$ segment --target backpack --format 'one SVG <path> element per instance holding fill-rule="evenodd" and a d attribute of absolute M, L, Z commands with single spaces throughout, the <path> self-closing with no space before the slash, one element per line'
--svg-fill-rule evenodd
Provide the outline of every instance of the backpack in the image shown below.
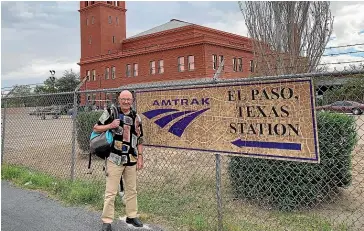
<path fill-rule="evenodd" d="M 94 130 L 91 134 L 90 139 L 90 153 L 93 154 L 94 154 L 100 158 L 104 159 L 108 157 L 110 153 L 111 147 L 113 140 L 113 133 L 109 130 L 106 131 L 101 133 L 94 132 Z"/>
<path fill-rule="evenodd" d="M 93 154 L 100 158 L 105 160 L 109 157 L 111 150 L 111 146 L 113 143 L 114 134 L 112 130 L 107 130 L 107 131 L 100 133 L 98 133 L 94 131 L 91 132 L 90 139 L 90 145 L 89 160 L 88 169 L 90 169 L 91 165 L 91 159 Z M 120 117 L 119 116 L 118 110 L 115 105 L 111 105 L 110 110 L 110 115 L 112 119 L 113 120 Z"/>

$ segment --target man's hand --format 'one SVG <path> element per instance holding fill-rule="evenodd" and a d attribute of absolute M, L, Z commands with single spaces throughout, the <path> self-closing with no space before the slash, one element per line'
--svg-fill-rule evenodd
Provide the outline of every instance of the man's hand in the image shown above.
<path fill-rule="evenodd" d="M 120 124 L 120 119 L 116 119 L 108 126 L 110 126 L 110 130 L 111 129 L 117 128 Z"/>
<path fill-rule="evenodd" d="M 143 156 L 142 155 L 138 155 L 137 164 L 137 169 L 140 170 L 143 168 L 144 163 Z"/>

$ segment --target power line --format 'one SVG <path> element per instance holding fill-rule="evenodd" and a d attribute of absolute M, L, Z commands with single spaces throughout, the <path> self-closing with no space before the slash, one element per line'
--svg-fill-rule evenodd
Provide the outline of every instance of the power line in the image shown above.
<path fill-rule="evenodd" d="M 360 43 L 358 44 L 352 44 L 339 46 L 329 47 L 324 48 L 326 49 L 339 48 L 346 47 L 359 46 L 364 45 L 364 43 Z"/>
<path fill-rule="evenodd" d="M 362 51 L 356 51 L 348 52 L 338 53 L 330 54 L 322 55 L 322 57 L 331 56 L 341 55 L 352 54 L 360 53 L 364 52 L 364 51 L 360 50 Z"/>

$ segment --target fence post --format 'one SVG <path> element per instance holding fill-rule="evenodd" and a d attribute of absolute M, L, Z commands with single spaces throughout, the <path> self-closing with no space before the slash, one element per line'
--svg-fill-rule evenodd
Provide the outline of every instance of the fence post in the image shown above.
<path fill-rule="evenodd" d="M 4 115 L 2 123 L 3 123 L 2 126 L 2 136 L 1 153 L 1 163 L 3 163 L 4 148 L 5 138 L 5 134 L 6 118 L 6 114 L 7 102 L 8 96 L 10 96 L 16 88 L 12 88 L 2 99 L 3 102 L 5 99 L 4 110 Z"/>
<path fill-rule="evenodd" d="M 222 208 L 221 189 L 221 158 L 220 154 L 215 154 L 216 166 L 216 193 L 217 209 L 217 213 L 218 231 L 222 231 L 223 227 L 222 220 Z M 219 67 L 216 72 L 212 78 L 213 82 L 216 83 L 221 74 L 222 68 L 224 67 L 225 59 L 223 59 L 219 66 Z"/>
<path fill-rule="evenodd" d="M 77 108 L 78 110 L 77 103 L 77 94 L 78 93 L 74 92 L 74 98 L 72 116 L 72 123 L 73 121 L 72 130 L 72 146 L 71 163 L 71 181 L 74 181 L 75 170 L 76 152 L 75 148 L 76 142 L 76 124 Z"/>
<path fill-rule="evenodd" d="M 78 108 L 77 101 L 77 93 L 81 86 L 86 82 L 87 78 L 86 76 L 82 81 L 76 88 L 74 91 L 74 98 L 72 116 L 73 125 L 72 134 L 72 144 L 71 163 L 71 181 L 74 181 L 75 175 L 75 171 L 76 153 L 75 147 L 76 145 L 76 120 Z"/>
<path fill-rule="evenodd" d="M 216 194 L 217 200 L 218 218 L 218 231 L 222 231 L 223 229 L 223 222 L 222 207 L 221 188 L 221 158 L 220 154 L 215 154 L 216 164 Z"/>
<path fill-rule="evenodd" d="M 222 207 L 221 188 L 221 158 L 220 154 L 215 154 L 216 166 L 216 192 L 218 216 L 218 231 L 222 231 L 223 229 L 223 216 Z M 213 77 L 213 81 L 215 84 L 217 80 L 220 76 L 222 70 L 224 66 L 225 59 L 223 59 L 219 66 L 218 70 L 216 72 Z"/>
<path fill-rule="evenodd" d="M 1 163 L 3 163 L 4 149 L 5 138 L 5 134 L 6 118 L 6 113 L 7 103 L 7 99 L 5 99 L 4 106 L 4 113 L 2 123 L 2 139 L 1 143 L 2 141 L 1 148 Z M 3 99 L 4 101 L 4 98 Z"/>

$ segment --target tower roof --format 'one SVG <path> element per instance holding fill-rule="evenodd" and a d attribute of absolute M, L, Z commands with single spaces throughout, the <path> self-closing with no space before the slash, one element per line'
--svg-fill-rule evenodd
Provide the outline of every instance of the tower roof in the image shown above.
<path fill-rule="evenodd" d="M 170 21 L 166 23 L 153 28 L 145 31 L 133 36 L 132 36 L 128 38 L 133 38 L 140 37 L 145 35 L 152 34 L 160 32 L 169 30 L 186 26 L 192 25 L 194 24 L 190 23 L 175 19 L 171 19 Z"/>

